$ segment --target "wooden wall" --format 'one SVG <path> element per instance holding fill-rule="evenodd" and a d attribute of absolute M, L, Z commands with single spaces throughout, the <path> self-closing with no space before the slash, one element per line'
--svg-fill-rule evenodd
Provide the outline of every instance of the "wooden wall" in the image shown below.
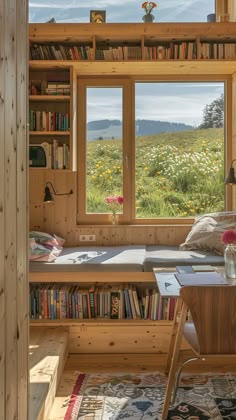
<path fill-rule="evenodd" d="M 68 171 L 53 171 L 34 168 L 30 170 L 30 230 L 38 230 L 51 233 L 55 233 L 66 239 L 66 246 L 85 245 L 116 245 L 139 244 L 161 244 L 178 245 L 184 241 L 192 225 L 154 225 L 97 225 L 85 226 L 77 224 L 76 213 L 77 203 L 76 203 L 78 191 L 76 184 L 77 173 Z M 55 199 L 53 203 L 43 204 L 45 183 L 51 181 L 57 192 L 68 192 L 71 188 L 74 192 L 74 195 L 64 196 L 54 196 Z M 96 242 L 80 242 L 80 235 L 89 235 L 96 235 Z"/>
<path fill-rule="evenodd" d="M 0 249 L 0 330 L 1 335 L 0 344 L 0 420 L 27 420 L 28 372 L 28 304 L 27 261 L 28 212 L 27 207 L 28 197 L 26 185 L 28 168 L 27 155 L 27 128 L 26 124 L 27 106 L 27 14 L 28 2 L 24 0 L 1 0 L 0 5 L 0 149 L 0 230 L 1 234 Z"/>

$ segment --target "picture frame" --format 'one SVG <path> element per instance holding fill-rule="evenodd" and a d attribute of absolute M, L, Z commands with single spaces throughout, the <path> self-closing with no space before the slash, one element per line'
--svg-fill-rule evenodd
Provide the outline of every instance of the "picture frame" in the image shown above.
<path fill-rule="evenodd" d="M 90 23 L 105 23 L 106 21 L 106 11 L 104 10 L 90 10 Z"/>

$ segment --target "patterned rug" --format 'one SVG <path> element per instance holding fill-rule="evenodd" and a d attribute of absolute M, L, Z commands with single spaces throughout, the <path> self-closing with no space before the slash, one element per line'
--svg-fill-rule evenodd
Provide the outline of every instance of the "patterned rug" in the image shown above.
<path fill-rule="evenodd" d="M 136 420 L 161 420 L 161 414 L 166 383 L 166 377 L 162 374 L 158 373 L 138 374 L 79 374 L 64 419 L 69 420 L 119 420 L 123 419 Z M 176 398 L 175 405 L 170 407 L 168 419 L 177 420 L 203 420 L 212 419 L 216 420 L 227 419 L 236 419 L 236 375 L 229 374 L 213 376 L 212 374 L 208 374 L 193 376 L 185 374 L 181 379 Z"/>

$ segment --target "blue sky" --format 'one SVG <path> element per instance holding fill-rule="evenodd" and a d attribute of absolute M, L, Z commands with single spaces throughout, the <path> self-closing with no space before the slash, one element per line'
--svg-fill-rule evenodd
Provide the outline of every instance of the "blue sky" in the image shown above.
<path fill-rule="evenodd" d="M 195 126 L 201 123 L 203 112 L 205 105 L 210 103 L 223 92 L 223 87 L 222 83 L 218 84 L 216 82 L 212 83 L 207 82 L 199 84 L 192 83 L 178 84 L 149 84 L 145 86 L 143 83 L 139 85 L 136 91 L 137 99 L 136 118 L 141 119 L 150 119 L 177 122 L 183 122 Z M 90 10 L 106 10 L 106 20 L 108 23 L 121 22 L 142 22 L 142 17 L 144 12 L 141 6 L 143 1 L 131 0 L 92 0 L 88 1 L 76 0 L 29 0 L 29 18 L 30 22 L 45 22 L 54 17 L 58 23 L 62 22 L 73 23 L 89 23 Z M 160 0 L 155 3 L 159 6 L 152 11 L 155 16 L 155 22 L 206 22 L 208 14 L 214 13 L 215 0 Z M 99 94 L 98 103 L 99 106 L 91 106 L 90 109 L 94 108 L 94 114 L 91 113 L 89 120 L 103 119 L 105 114 L 107 118 L 117 119 L 116 104 L 119 99 L 114 92 L 110 94 L 111 90 L 107 90 L 107 94 L 103 98 Z M 95 90 L 93 100 L 97 96 Z M 110 106 L 112 96 L 113 107 Z"/>
<path fill-rule="evenodd" d="M 57 22 L 73 22 L 84 23 L 89 22 L 90 10 L 106 10 L 107 17 L 106 21 L 110 23 L 119 22 L 142 22 L 143 10 L 141 6 L 143 1 L 133 0 L 58 0 L 29 0 L 29 18 L 30 22 L 44 22 L 54 17 Z M 160 0 L 156 2 L 158 6 L 153 12 L 156 22 L 197 22 L 206 21 L 207 15 L 214 12 L 214 8 L 215 0 Z"/>

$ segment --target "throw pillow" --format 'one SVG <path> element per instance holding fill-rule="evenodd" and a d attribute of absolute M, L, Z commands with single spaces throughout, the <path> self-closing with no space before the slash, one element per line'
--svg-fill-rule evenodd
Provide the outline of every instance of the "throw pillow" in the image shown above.
<path fill-rule="evenodd" d="M 51 262 L 55 260 L 60 254 L 63 248 L 64 239 L 56 235 L 55 234 L 51 235 L 47 233 L 35 231 L 31 231 L 29 235 L 29 257 L 30 261 L 42 261 Z"/>
<path fill-rule="evenodd" d="M 225 230 L 230 230 L 236 228 L 236 211 L 227 211 L 225 212 L 221 212 L 211 213 L 196 217 L 193 225 L 191 230 L 188 235 L 184 243 L 180 245 L 180 249 L 187 250 L 193 250 L 198 249 L 200 250 L 211 251 L 218 254 L 223 255 L 224 251 L 224 245 L 221 240 L 221 237 Z"/>

